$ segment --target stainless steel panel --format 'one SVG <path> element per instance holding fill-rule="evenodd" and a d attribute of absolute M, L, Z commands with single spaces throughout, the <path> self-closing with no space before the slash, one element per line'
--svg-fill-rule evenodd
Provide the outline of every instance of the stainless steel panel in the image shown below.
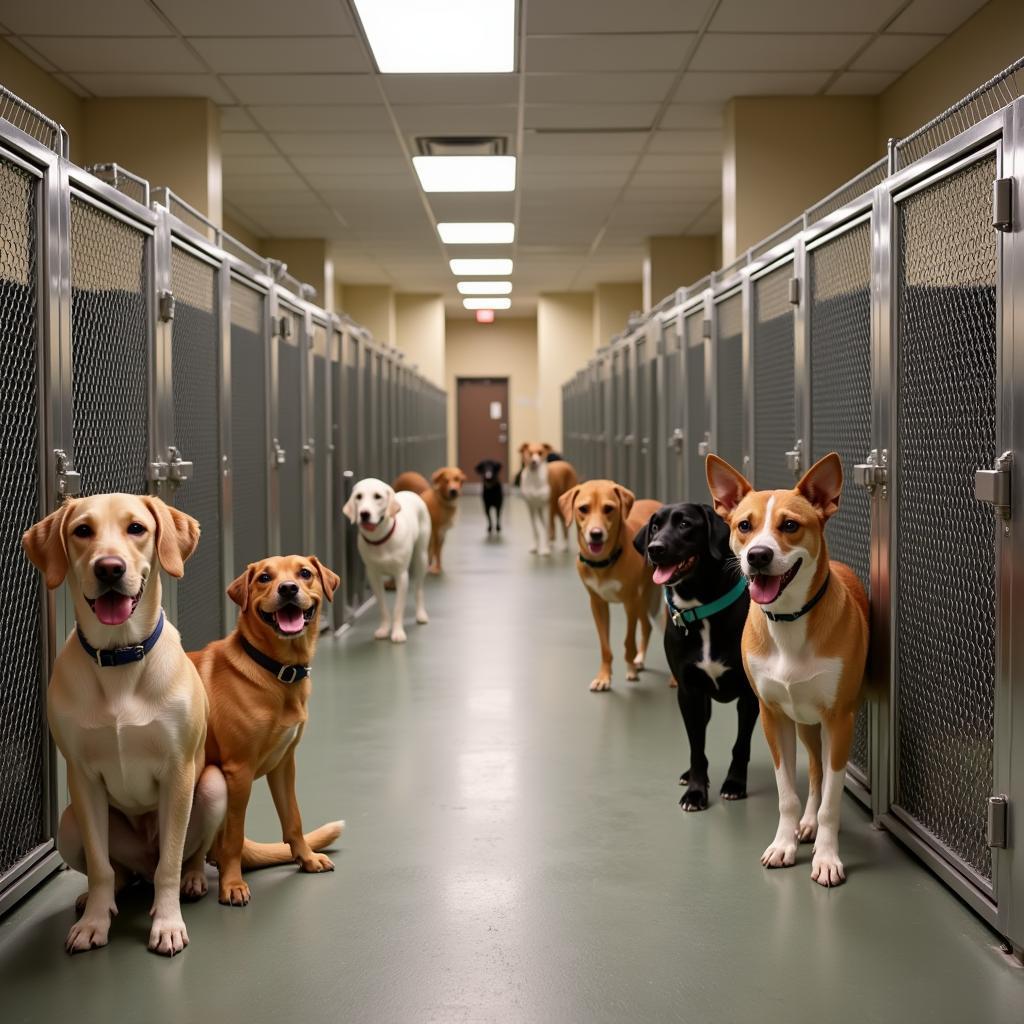
<path fill-rule="evenodd" d="M 304 334 L 302 313 L 284 304 L 278 306 L 278 316 L 289 325 L 286 337 L 277 337 L 277 361 L 276 424 L 277 437 L 285 453 L 285 461 L 278 466 L 278 509 L 280 536 L 279 554 L 296 554 L 305 552 L 304 448 L 307 436 L 304 427 L 302 385 L 304 356 L 303 345 Z"/>
<path fill-rule="evenodd" d="M 742 472 L 747 417 L 743 399 L 743 364 L 742 293 L 737 291 L 716 304 L 716 348 L 715 355 L 716 375 L 715 388 L 716 392 L 715 427 L 713 434 L 714 452 L 730 464 Z"/>
<path fill-rule="evenodd" d="M 702 305 L 685 318 L 685 341 L 686 421 L 685 434 L 686 483 L 685 500 L 700 503 L 707 503 L 709 499 L 701 445 L 710 429 L 705 381 L 705 348 L 703 335 L 704 311 Z"/>

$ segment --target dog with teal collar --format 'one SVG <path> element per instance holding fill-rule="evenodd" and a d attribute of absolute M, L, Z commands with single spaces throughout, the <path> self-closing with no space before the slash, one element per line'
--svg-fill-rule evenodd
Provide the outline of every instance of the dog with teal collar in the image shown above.
<path fill-rule="evenodd" d="M 634 545 L 650 565 L 655 583 L 662 587 L 668 620 L 664 640 L 666 656 L 677 683 L 677 698 L 690 748 L 689 768 L 680 775 L 680 784 L 687 787 L 679 803 L 684 811 L 700 811 L 708 808 L 709 766 L 705 750 L 707 727 L 714 703 L 737 702 L 737 736 L 720 794 L 723 800 L 745 799 L 751 740 L 760 707 L 743 669 L 740 644 L 749 605 L 747 579 L 740 574 L 729 546 L 729 532 L 710 506 L 690 503 L 663 506 L 634 538 Z"/>

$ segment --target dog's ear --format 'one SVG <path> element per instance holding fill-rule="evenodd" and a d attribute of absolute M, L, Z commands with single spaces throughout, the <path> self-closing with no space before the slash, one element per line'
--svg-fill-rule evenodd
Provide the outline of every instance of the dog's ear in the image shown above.
<path fill-rule="evenodd" d="M 645 523 L 641 529 L 636 532 L 633 539 L 633 545 L 636 551 L 642 555 L 646 561 L 647 545 L 649 538 L 651 522 L 653 521 L 654 513 L 651 518 Z"/>
<path fill-rule="evenodd" d="M 386 487 L 387 507 L 387 515 L 394 517 L 401 511 L 401 504 L 397 501 L 396 492 L 390 487 Z"/>
<path fill-rule="evenodd" d="M 809 468 L 796 486 L 796 491 L 808 500 L 815 508 L 825 521 L 838 511 L 843 485 L 843 471 L 840 457 L 836 452 L 830 452 Z"/>
<path fill-rule="evenodd" d="M 316 556 L 310 556 L 309 560 L 316 570 L 319 576 L 324 594 L 329 603 L 333 601 L 333 595 L 340 583 L 340 577 L 330 569 L 322 564 Z"/>
<path fill-rule="evenodd" d="M 613 489 L 619 500 L 622 518 L 627 519 L 636 499 L 634 493 L 621 485 L 616 484 Z"/>
<path fill-rule="evenodd" d="M 498 461 L 494 461 L 493 466 L 495 474 L 497 474 L 501 472 L 503 464 Z"/>
<path fill-rule="evenodd" d="M 355 523 L 357 516 L 357 510 L 356 505 L 355 492 L 353 492 L 342 508 L 342 513 L 349 519 L 350 523 Z"/>
<path fill-rule="evenodd" d="M 228 587 L 226 592 L 230 599 L 244 612 L 248 608 L 249 591 L 256 572 L 256 564 L 250 564 Z"/>
<path fill-rule="evenodd" d="M 460 469 L 462 468 L 457 468 L 458 479 L 460 483 L 464 483 L 467 479 L 466 474 Z"/>
<path fill-rule="evenodd" d="M 581 488 L 577 485 L 561 495 L 558 500 L 558 509 L 566 528 L 572 523 L 574 510 L 577 497 Z"/>
<path fill-rule="evenodd" d="M 69 567 L 63 529 L 66 516 L 76 503 L 75 499 L 70 499 L 23 534 L 22 545 L 27 557 L 44 575 L 46 586 L 52 590 L 59 586 L 66 576 Z"/>
<path fill-rule="evenodd" d="M 706 524 L 708 536 L 708 548 L 711 555 L 715 560 L 722 562 L 731 557 L 732 553 L 729 543 L 731 532 L 725 521 L 715 511 L 710 505 L 703 504 L 699 506 L 703 514 Z"/>
<path fill-rule="evenodd" d="M 447 471 L 447 467 L 442 467 L 434 471 L 431 477 L 431 482 L 434 487 L 439 486 L 444 480 Z"/>
<path fill-rule="evenodd" d="M 553 448 L 550 444 L 545 442 L 541 444 L 542 451 L 545 456 L 549 455 L 553 452 Z"/>
<path fill-rule="evenodd" d="M 485 461 L 481 461 L 475 466 L 474 471 L 476 474 L 482 476 L 486 470 L 486 466 Z"/>
<path fill-rule="evenodd" d="M 156 553 L 162 567 L 171 577 L 180 578 L 184 573 L 184 563 L 194 552 L 199 542 L 200 534 L 200 525 L 194 518 L 167 504 L 160 498 L 152 496 L 145 496 L 141 499 L 156 520 Z"/>
<path fill-rule="evenodd" d="M 529 442 L 523 442 L 518 449 L 521 456 L 525 459 L 526 454 L 529 447 Z"/>
<path fill-rule="evenodd" d="M 727 518 L 743 499 L 753 489 L 749 481 L 726 461 L 713 454 L 709 454 L 706 459 L 706 475 L 714 506 L 714 511 L 723 518 Z"/>

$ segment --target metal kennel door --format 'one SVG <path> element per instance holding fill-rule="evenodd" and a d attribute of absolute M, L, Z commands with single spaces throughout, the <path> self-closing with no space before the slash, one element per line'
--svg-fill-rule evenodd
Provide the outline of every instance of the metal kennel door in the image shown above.
<path fill-rule="evenodd" d="M 994 147 L 894 197 L 894 375 L 892 572 L 893 697 L 892 814 L 915 849 L 963 891 L 995 901 L 994 859 L 987 838 L 987 814 L 994 789 L 996 684 L 998 663 L 998 547 L 1002 520 L 975 496 L 975 470 L 991 468 L 1003 449 L 1000 440 L 999 234 L 993 229 L 992 184 L 999 175 L 999 148 Z"/>
<path fill-rule="evenodd" d="M 170 493 L 174 504 L 201 524 L 200 544 L 187 564 L 185 574 L 176 584 L 176 622 L 186 650 L 196 650 L 223 635 L 223 595 L 226 584 L 222 571 L 220 402 L 221 353 L 219 269 L 212 261 L 174 239 L 170 246 L 170 285 L 175 302 L 170 338 L 171 390 L 173 424 L 167 456 Z M 176 470 L 176 459 L 191 465 L 187 477 Z"/>
<path fill-rule="evenodd" d="M 787 453 L 792 450 L 796 436 L 795 385 L 794 313 L 790 298 L 790 283 L 793 278 L 793 260 L 787 261 L 751 282 L 752 326 L 749 393 L 753 400 L 753 417 L 750 449 L 753 457 L 753 484 L 759 489 L 787 488 L 793 486 L 794 474 L 787 461 Z"/>
<path fill-rule="evenodd" d="M 709 500 L 704 463 L 709 438 L 707 393 L 705 373 L 704 306 L 699 306 L 685 317 L 684 324 L 686 399 L 686 486 L 683 500 L 706 504 Z"/>
<path fill-rule="evenodd" d="M 304 316 L 299 310 L 279 301 L 277 308 L 276 367 L 273 405 L 275 416 L 275 459 L 277 483 L 277 554 L 298 554 L 306 552 L 304 466 L 308 451 L 303 412 Z"/>
<path fill-rule="evenodd" d="M 230 460 L 231 482 L 232 577 L 239 575 L 247 565 L 271 553 L 269 525 L 271 460 L 273 456 L 269 423 L 269 354 L 267 332 L 266 294 L 239 278 L 233 277 L 230 283 L 230 343 L 231 447 Z"/>
<path fill-rule="evenodd" d="M 721 299 L 715 299 L 715 411 L 712 438 L 714 452 L 735 468 L 747 473 L 745 461 L 746 414 L 743 390 L 743 299 L 741 290 L 737 289 Z"/>
<path fill-rule="evenodd" d="M 810 385 L 810 429 L 808 466 L 833 450 L 840 455 L 845 473 L 839 513 L 828 523 L 827 540 L 830 556 L 852 567 L 870 595 L 872 513 L 870 492 L 854 482 L 854 466 L 865 462 L 871 449 L 872 431 L 871 290 L 871 222 L 870 213 L 807 247 L 807 336 Z M 858 715 L 848 771 L 866 794 L 871 790 L 871 741 L 869 733 L 869 708 L 865 702 Z"/>
<path fill-rule="evenodd" d="M 329 524 L 330 498 L 331 437 L 329 431 L 329 389 L 328 332 L 327 325 L 314 319 L 312 325 L 310 356 L 311 391 L 309 440 L 312 446 L 313 536 L 312 553 L 330 567 L 332 560 L 332 548 Z M 321 624 L 326 628 L 330 623 L 325 615 Z"/>
<path fill-rule="evenodd" d="M 663 333 L 663 378 L 662 405 L 664 420 L 664 434 L 662 441 L 666 449 L 664 478 L 660 496 L 667 503 L 682 501 L 685 496 L 685 449 L 686 445 L 684 343 L 682 337 L 681 318 L 677 317 L 665 325 Z"/>

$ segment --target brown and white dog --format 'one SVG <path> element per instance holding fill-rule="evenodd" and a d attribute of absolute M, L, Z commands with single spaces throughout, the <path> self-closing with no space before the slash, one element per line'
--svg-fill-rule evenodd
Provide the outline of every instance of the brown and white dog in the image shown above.
<path fill-rule="evenodd" d="M 628 681 L 636 681 L 643 665 L 651 631 L 651 619 L 658 611 L 661 592 L 646 569 L 644 558 L 633 546 L 634 536 L 661 506 L 660 502 L 647 499 L 637 500 L 632 492 L 611 480 L 595 480 L 574 486 L 559 498 L 558 507 L 567 528 L 575 520 L 580 552 L 576 569 L 588 593 L 600 644 L 600 669 L 590 685 L 591 692 L 610 690 L 612 656 L 609 639 L 610 603 L 623 604 L 627 617 L 625 652 Z M 640 625 L 640 645 L 636 644 L 636 629 Z"/>
<path fill-rule="evenodd" d="M 393 488 L 395 492 L 408 491 L 418 494 L 426 504 L 430 515 L 431 525 L 428 572 L 434 575 L 442 573 L 442 550 L 446 534 L 454 523 L 458 509 L 458 499 L 467 477 L 457 465 L 438 468 L 433 474 L 429 482 L 420 473 L 413 471 L 404 472 L 394 481 Z"/>
<path fill-rule="evenodd" d="M 520 493 L 526 502 L 534 539 L 529 552 L 549 556 L 556 537 L 555 526 L 562 496 L 577 484 L 577 475 L 572 465 L 564 460 L 549 462 L 547 457 L 554 451 L 548 443 L 527 443 L 520 445 L 523 466 L 519 482 Z M 567 545 L 570 518 L 564 521 L 563 537 Z"/>
<path fill-rule="evenodd" d="M 846 879 L 838 848 L 841 798 L 865 668 L 868 645 L 868 599 L 860 582 L 849 566 L 829 560 L 824 531 L 827 520 L 838 511 L 843 479 L 840 457 L 832 452 L 809 469 L 793 490 L 755 491 L 742 475 L 717 456 L 708 455 L 706 472 L 716 511 L 731 528 L 730 545 L 750 583 L 751 602 L 742 639 L 743 664 L 760 702 L 762 724 L 775 766 L 780 815 L 777 834 L 760 859 L 765 867 L 793 866 L 799 841 L 814 841 L 811 878 L 823 886 L 836 886 Z M 809 756 L 809 794 L 802 816 L 795 784 L 796 734 L 800 736 Z"/>

